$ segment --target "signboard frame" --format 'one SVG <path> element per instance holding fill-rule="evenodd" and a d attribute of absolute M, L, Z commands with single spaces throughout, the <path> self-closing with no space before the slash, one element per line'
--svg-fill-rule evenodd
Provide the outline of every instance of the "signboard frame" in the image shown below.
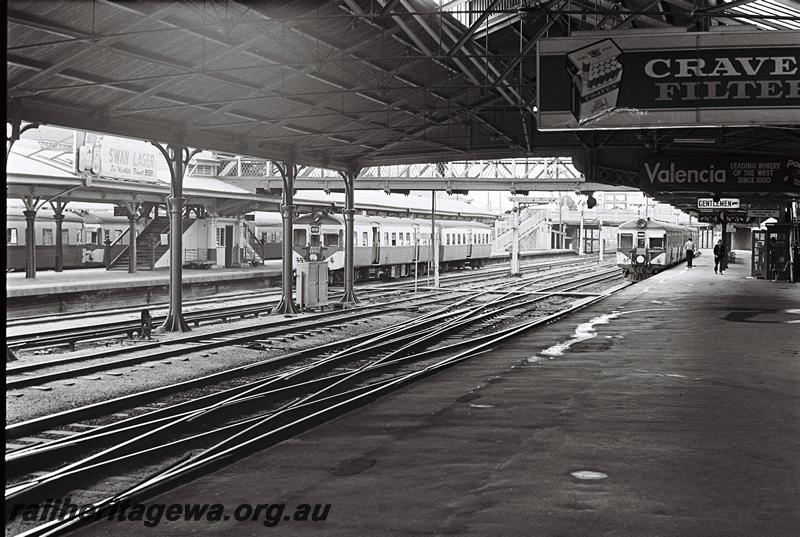
<path fill-rule="evenodd" d="M 540 82 L 537 97 L 537 129 L 542 130 L 606 129 L 632 129 L 665 127 L 736 126 L 759 124 L 788 125 L 797 124 L 800 117 L 800 87 L 796 78 L 800 63 L 796 31 L 722 33 L 718 32 L 682 32 L 658 34 L 634 31 L 543 39 L 537 48 L 537 78 Z"/>
<path fill-rule="evenodd" d="M 674 192 L 727 192 L 731 193 L 750 192 L 800 192 L 800 155 L 746 155 L 724 154 L 698 154 L 691 156 L 657 156 L 645 158 L 639 171 L 640 189 L 647 192 L 669 191 Z"/>
<path fill-rule="evenodd" d="M 721 198 L 717 201 L 714 201 L 713 198 L 697 198 L 697 208 L 702 211 L 704 210 L 709 211 L 722 210 L 739 209 L 741 206 L 741 202 L 739 198 Z"/>

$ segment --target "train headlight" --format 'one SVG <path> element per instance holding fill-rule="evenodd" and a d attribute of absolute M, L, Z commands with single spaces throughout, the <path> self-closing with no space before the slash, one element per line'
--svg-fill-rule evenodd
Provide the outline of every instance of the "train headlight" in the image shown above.
<path fill-rule="evenodd" d="M 638 255 L 636 258 L 636 262 L 640 264 L 644 263 L 645 259 L 643 255 Z"/>

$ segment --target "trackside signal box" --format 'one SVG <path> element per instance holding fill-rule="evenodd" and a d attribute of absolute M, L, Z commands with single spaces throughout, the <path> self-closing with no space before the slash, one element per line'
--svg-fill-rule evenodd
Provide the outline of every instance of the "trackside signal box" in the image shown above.
<path fill-rule="evenodd" d="M 297 301 L 300 308 L 314 308 L 324 306 L 328 304 L 328 265 L 327 261 L 323 259 L 322 261 L 304 261 L 296 264 L 296 279 Z"/>

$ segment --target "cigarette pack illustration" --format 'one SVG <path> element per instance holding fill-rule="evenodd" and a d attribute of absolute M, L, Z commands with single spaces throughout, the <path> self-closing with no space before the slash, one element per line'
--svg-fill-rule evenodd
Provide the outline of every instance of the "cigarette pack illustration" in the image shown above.
<path fill-rule="evenodd" d="M 606 39 L 575 51 L 569 54 L 567 68 L 573 83 L 572 100 L 572 113 L 579 124 L 610 111 L 616 107 L 618 95 L 623 73 L 623 67 L 619 60 L 622 53 L 621 49 L 610 39 Z"/>

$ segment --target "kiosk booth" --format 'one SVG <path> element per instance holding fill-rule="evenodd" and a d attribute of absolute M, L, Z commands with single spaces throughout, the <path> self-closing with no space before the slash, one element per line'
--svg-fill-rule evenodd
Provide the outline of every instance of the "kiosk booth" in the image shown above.
<path fill-rule="evenodd" d="M 302 309 L 307 309 L 325 306 L 328 302 L 328 264 L 323 254 L 324 248 L 321 241 L 320 225 L 311 225 L 308 244 L 304 249 L 303 260 L 297 263 L 296 274 L 297 304 Z"/>
<path fill-rule="evenodd" d="M 757 278 L 768 279 L 775 281 L 792 281 L 790 244 L 791 224 L 772 223 L 765 225 L 766 229 L 752 230 L 752 256 L 751 275 Z"/>

